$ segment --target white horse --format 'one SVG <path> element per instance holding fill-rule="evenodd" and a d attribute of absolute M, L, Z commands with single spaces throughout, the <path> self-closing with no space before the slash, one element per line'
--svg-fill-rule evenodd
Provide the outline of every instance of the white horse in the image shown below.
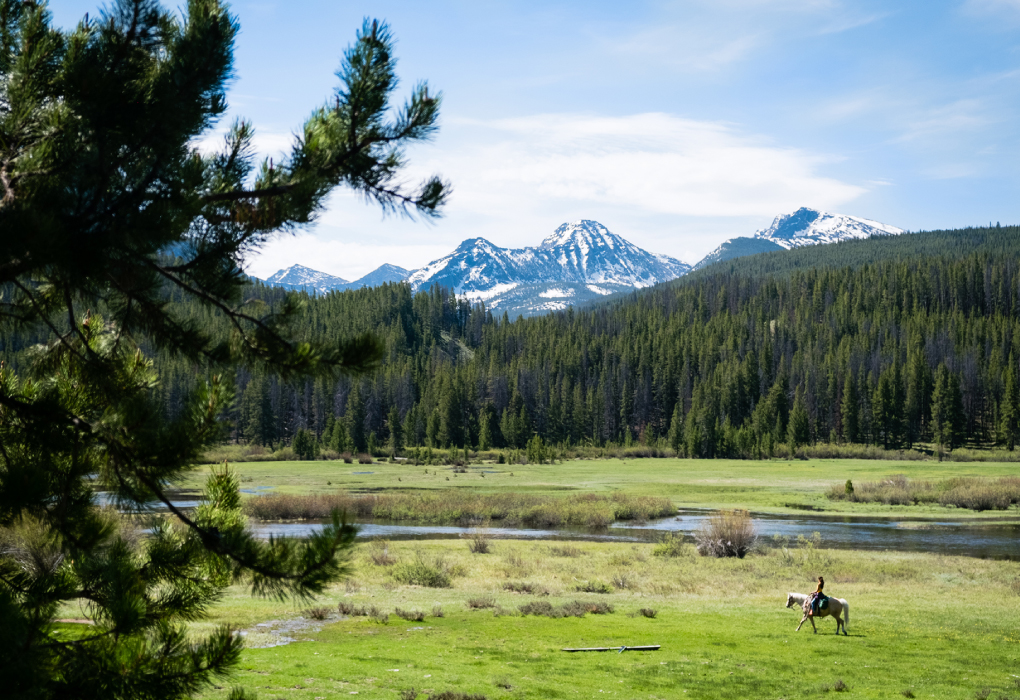
<path fill-rule="evenodd" d="M 796 629 L 798 631 L 806 620 L 811 620 L 814 632 L 817 633 L 817 628 L 814 621 L 814 617 L 832 616 L 837 622 L 836 634 L 838 635 L 841 627 L 845 636 L 848 636 L 849 606 L 847 600 L 830 597 L 828 608 L 819 611 L 817 615 L 808 615 L 810 607 L 807 601 L 810 596 L 794 592 L 788 592 L 786 607 L 791 608 L 796 604 L 803 610 L 804 616 Z"/>

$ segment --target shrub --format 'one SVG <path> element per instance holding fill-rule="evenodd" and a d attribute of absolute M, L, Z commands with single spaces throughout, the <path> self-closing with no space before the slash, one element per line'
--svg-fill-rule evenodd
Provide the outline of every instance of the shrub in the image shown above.
<path fill-rule="evenodd" d="M 447 690 L 437 694 L 430 695 L 429 700 L 488 700 L 487 696 L 480 694 L 469 694 L 456 691 L 451 691 Z"/>
<path fill-rule="evenodd" d="M 451 569 L 443 557 L 426 557 L 421 551 L 417 551 L 413 561 L 396 564 L 393 570 L 394 579 L 403 584 L 437 588 L 447 588 L 451 586 Z"/>
<path fill-rule="evenodd" d="M 832 687 L 835 692 L 845 692 L 850 690 L 849 686 L 841 679 L 837 679 Z"/>
<path fill-rule="evenodd" d="M 436 618 L 443 618 L 445 615 L 441 605 L 437 605 L 433 606 L 432 612 L 432 616 Z"/>
<path fill-rule="evenodd" d="M 490 597 L 469 598 L 466 602 L 469 609 L 479 609 L 494 608 L 496 604 L 494 598 L 490 596 Z"/>
<path fill-rule="evenodd" d="M 653 609 L 649 608 L 642 608 L 638 611 L 641 615 L 647 618 L 653 619 L 657 616 L 657 611 Z"/>
<path fill-rule="evenodd" d="M 624 573 L 618 573 L 613 575 L 612 580 L 612 584 L 616 589 L 629 590 L 634 584 L 634 582 L 628 574 Z"/>
<path fill-rule="evenodd" d="M 410 611 L 406 611 L 399 608 L 395 608 L 394 614 L 401 619 L 408 621 L 419 622 L 424 621 L 425 617 L 425 612 L 414 610 Z"/>
<path fill-rule="evenodd" d="M 309 618 L 320 621 L 328 619 L 328 618 L 331 613 L 331 609 L 324 607 L 316 607 L 306 610 L 306 614 Z"/>
<path fill-rule="evenodd" d="M 574 587 L 574 590 L 581 592 L 608 594 L 613 592 L 613 588 L 608 584 L 598 579 L 593 579 L 582 582 L 578 582 Z"/>
<path fill-rule="evenodd" d="M 401 700 L 417 700 L 419 693 L 414 687 L 400 691 L 400 696 Z"/>
<path fill-rule="evenodd" d="M 358 616 L 366 616 L 370 613 L 362 606 L 358 606 L 353 603 L 345 601 L 340 601 L 338 604 L 338 612 L 342 615 L 351 617 Z"/>
<path fill-rule="evenodd" d="M 371 455 L 366 453 L 362 453 L 357 456 L 357 460 L 359 464 L 373 464 L 373 459 Z"/>
<path fill-rule="evenodd" d="M 491 546 L 491 538 L 487 532 L 476 530 L 467 535 L 469 551 L 476 554 L 485 554 L 490 552 Z"/>
<path fill-rule="evenodd" d="M 503 588 L 508 591 L 519 593 L 542 595 L 549 595 L 548 589 L 539 584 L 527 582 L 511 582 L 504 583 Z"/>
<path fill-rule="evenodd" d="M 582 602 L 576 600 L 556 608 L 546 601 L 534 601 L 518 607 L 519 612 L 523 615 L 545 616 L 550 618 L 583 617 L 586 613 L 599 614 L 608 614 L 614 611 L 613 607 L 607 603 L 597 602 Z"/>
<path fill-rule="evenodd" d="M 344 463 L 349 464 L 353 463 L 353 458 L 350 452 L 345 452 L 341 454 L 341 458 Z"/>
<path fill-rule="evenodd" d="M 906 698 L 911 699 L 916 697 L 914 693 L 911 689 L 908 688 L 901 691 L 901 695 L 902 695 Z"/>
<path fill-rule="evenodd" d="M 718 511 L 704 521 L 695 534 L 698 552 L 704 556 L 725 557 L 743 557 L 754 548 L 757 542 L 757 532 L 749 513 L 745 510 L 734 510 L 732 511 Z"/>
<path fill-rule="evenodd" d="M 661 540 L 656 544 L 652 552 L 653 556 L 668 557 L 676 557 L 689 556 L 691 553 L 691 548 L 684 543 L 682 534 L 673 532 L 670 532 L 665 534 Z"/>
<path fill-rule="evenodd" d="M 379 624 L 388 624 L 389 618 L 389 614 L 378 611 L 368 617 L 373 621 Z"/>

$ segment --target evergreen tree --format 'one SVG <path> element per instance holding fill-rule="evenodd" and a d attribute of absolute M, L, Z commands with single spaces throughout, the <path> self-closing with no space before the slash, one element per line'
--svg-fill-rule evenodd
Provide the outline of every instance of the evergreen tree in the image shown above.
<path fill-rule="evenodd" d="M 401 190 L 402 145 L 428 137 L 436 127 L 439 97 L 417 86 L 393 123 L 388 120 L 390 96 L 396 85 L 391 35 L 385 25 L 368 21 L 342 60 L 339 90 L 309 117 L 286 157 L 256 164 L 251 123 L 236 121 L 218 152 L 203 156 L 192 145 L 208 135 L 227 109 L 225 89 L 233 74 L 232 51 L 238 24 L 218 0 L 189 0 L 185 9 L 166 10 L 152 0 L 113 0 L 99 18 L 66 31 L 55 27 L 43 2 L 0 0 L 0 150 L 4 169 L 0 184 L 0 334 L 30 334 L 46 326 L 53 340 L 17 369 L 0 365 L 0 522 L 5 545 L 0 554 L 0 674 L 5 698 L 183 698 L 205 690 L 237 663 L 243 639 L 227 625 L 209 633 L 187 632 L 186 622 L 201 618 L 230 581 L 245 581 L 257 595 L 302 597 L 319 593 L 344 574 L 355 532 L 336 514 L 321 532 L 305 540 L 260 541 L 241 516 L 237 476 L 225 469 L 211 475 L 203 504 L 190 513 L 175 507 L 167 491 L 220 438 L 235 395 L 227 378 L 239 366 L 295 380 L 365 371 L 382 360 L 381 344 L 371 336 L 347 335 L 345 342 L 297 341 L 289 325 L 301 314 L 298 296 L 279 298 L 270 308 L 243 299 L 243 258 L 279 231 L 311 223 L 337 185 L 349 186 L 389 211 L 407 208 L 429 217 L 443 201 L 447 187 L 434 178 L 415 193 Z M 126 508 L 142 510 L 153 500 L 165 504 L 170 514 L 140 540 L 120 530 L 94 502 L 93 485 L 110 491 Z M 72 640 L 57 635 L 54 620 L 63 606 L 83 600 L 92 625 Z M 201 367 L 189 384 L 161 385 L 145 350 L 169 365 Z M 220 334 L 209 318 L 220 318 L 232 331 Z"/>
<path fill-rule="evenodd" d="M 847 371 L 843 386 L 843 396 L 841 404 L 842 430 L 842 436 L 845 441 L 852 444 L 859 442 L 859 402 L 857 396 L 856 384 L 851 373 Z"/>
<path fill-rule="evenodd" d="M 392 455 L 395 455 L 403 449 L 403 427 L 401 422 L 399 409 L 395 405 L 390 408 L 388 415 L 389 439 L 389 447 Z"/>
<path fill-rule="evenodd" d="M 1020 436 L 1020 390 L 1016 376 L 1016 362 L 1011 355 L 1005 374 L 1003 396 L 999 411 L 999 422 L 1001 441 L 1009 451 L 1013 451 Z"/>
<path fill-rule="evenodd" d="M 802 391 L 798 390 L 792 410 L 790 414 L 787 438 L 793 451 L 799 447 L 806 444 L 810 441 L 810 423 L 808 414 L 806 409 Z"/>
<path fill-rule="evenodd" d="M 936 444 L 951 450 L 959 444 L 963 421 L 962 398 L 958 379 L 943 363 L 939 367 L 936 374 L 932 398 L 932 421 L 933 439 Z"/>

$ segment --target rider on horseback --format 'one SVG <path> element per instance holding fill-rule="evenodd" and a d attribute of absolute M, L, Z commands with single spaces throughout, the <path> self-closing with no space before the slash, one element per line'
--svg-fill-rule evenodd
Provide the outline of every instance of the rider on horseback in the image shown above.
<path fill-rule="evenodd" d="M 808 616 L 813 616 L 818 614 L 821 602 L 827 597 L 823 594 L 824 582 L 823 577 L 819 576 L 816 591 L 809 596 L 810 608 L 808 612 Z"/>

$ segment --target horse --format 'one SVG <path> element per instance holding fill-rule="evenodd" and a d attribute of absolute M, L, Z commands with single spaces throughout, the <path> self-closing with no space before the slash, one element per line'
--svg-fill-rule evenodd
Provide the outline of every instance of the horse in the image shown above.
<path fill-rule="evenodd" d="M 786 604 L 786 608 L 791 608 L 795 603 L 802 608 L 804 616 L 795 631 L 799 631 L 805 620 L 811 619 L 813 630 L 817 635 L 817 628 L 814 621 L 814 617 L 832 616 L 837 622 L 836 634 L 838 635 L 841 627 L 845 636 L 848 636 L 849 610 L 848 602 L 844 599 L 829 597 L 828 607 L 819 611 L 815 616 L 809 615 L 810 607 L 808 595 L 793 592 L 789 592 Z"/>

